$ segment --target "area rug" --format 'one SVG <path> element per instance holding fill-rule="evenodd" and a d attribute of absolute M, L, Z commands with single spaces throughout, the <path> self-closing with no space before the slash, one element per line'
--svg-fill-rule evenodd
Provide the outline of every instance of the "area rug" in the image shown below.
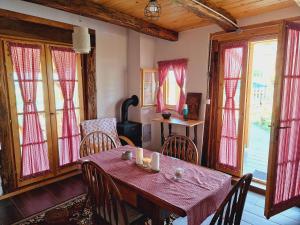
<path fill-rule="evenodd" d="M 52 224 L 61 225 L 93 225 L 92 218 L 92 209 L 88 206 L 84 208 L 82 213 L 83 205 L 85 204 L 86 194 L 82 195 L 78 196 L 58 205 L 31 216 L 15 223 L 12 225 L 54 225 Z M 60 222 L 62 223 L 54 222 L 47 222 L 49 214 L 51 214 L 54 212 L 56 214 L 60 212 L 67 212 L 68 216 L 68 222 Z M 168 225 L 172 225 L 172 222 L 178 217 L 175 215 L 171 215 Z M 144 224 L 151 225 L 151 219 Z"/>
<path fill-rule="evenodd" d="M 68 223 L 64 222 L 61 224 L 68 225 L 73 225 L 77 224 L 81 225 L 90 225 L 92 224 L 91 219 L 92 212 L 90 208 L 86 207 L 82 214 L 83 204 L 85 204 L 86 194 L 85 194 L 78 196 L 56 206 L 48 209 L 32 216 L 17 222 L 12 225 L 43 225 L 58 224 L 60 223 L 47 222 L 47 215 L 48 215 L 55 211 L 56 212 L 67 212 L 69 217 L 69 221 L 67 222 Z"/>

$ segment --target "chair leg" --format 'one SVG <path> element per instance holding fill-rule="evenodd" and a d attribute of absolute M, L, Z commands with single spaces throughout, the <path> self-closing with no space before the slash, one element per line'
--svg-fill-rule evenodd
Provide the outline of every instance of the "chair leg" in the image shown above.
<path fill-rule="evenodd" d="M 167 219 L 166 217 L 166 225 L 171 225 L 171 221 L 169 216 Z"/>
<path fill-rule="evenodd" d="M 130 224 L 131 225 L 142 225 L 140 224 L 146 225 L 150 225 L 149 220 L 147 217 L 144 216 L 139 219 Z"/>
<path fill-rule="evenodd" d="M 87 193 L 86 198 L 81 210 L 81 215 L 83 215 L 85 208 L 87 208 L 88 203 L 89 199 L 89 193 Z"/>

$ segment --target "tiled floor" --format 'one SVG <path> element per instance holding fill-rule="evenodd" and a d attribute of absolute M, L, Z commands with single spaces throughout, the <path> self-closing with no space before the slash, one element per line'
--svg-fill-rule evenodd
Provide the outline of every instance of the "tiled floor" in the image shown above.
<path fill-rule="evenodd" d="M 38 212 L 68 200 L 85 192 L 85 188 L 79 175 L 44 187 L 21 194 L 10 199 L 0 201 L 0 225 L 7 225 L 20 220 Z M 249 192 L 246 202 L 241 225 L 300 225 L 300 208 L 293 208 L 273 217 L 269 220 L 265 219 L 263 214 L 264 210 L 264 196 Z M 209 217 L 203 224 L 209 224 Z M 180 224 L 181 225 L 187 224 L 183 220 Z"/>
<path fill-rule="evenodd" d="M 44 187 L 27 192 L 5 200 L 0 201 L 0 225 L 8 225 L 34 214 L 59 204 L 65 201 L 81 194 L 85 192 L 85 187 L 82 181 L 80 176 L 76 176 L 59 182 L 48 185 Z"/>

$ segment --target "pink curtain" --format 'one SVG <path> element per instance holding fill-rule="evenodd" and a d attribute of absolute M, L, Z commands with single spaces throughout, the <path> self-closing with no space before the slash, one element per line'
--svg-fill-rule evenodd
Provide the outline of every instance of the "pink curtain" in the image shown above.
<path fill-rule="evenodd" d="M 180 94 L 179 101 L 176 106 L 176 110 L 181 114 L 182 114 L 183 106 L 185 104 L 186 96 L 184 90 L 186 79 L 187 61 L 186 59 L 180 59 L 182 60 L 177 60 L 177 61 L 173 63 L 173 68 L 176 80 L 177 83 L 180 88 Z"/>
<path fill-rule="evenodd" d="M 186 98 L 186 94 L 185 96 L 184 89 L 186 80 L 187 60 L 188 59 L 176 59 L 178 60 L 162 61 L 158 62 L 158 67 L 159 85 L 157 93 L 157 112 L 161 112 L 165 110 L 165 105 L 163 95 L 163 85 L 167 77 L 169 70 L 173 70 L 175 75 L 176 81 L 178 85 L 180 88 L 180 94 L 179 101 L 176 105 L 176 111 L 181 114 Z"/>
<path fill-rule="evenodd" d="M 63 108 L 62 127 L 62 137 L 59 137 L 59 162 L 60 166 L 68 164 L 77 161 L 79 157 L 79 152 L 80 134 L 76 116 L 75 111 L 73 98 L 76 79 L 76 53 L 70 49 L 66 48 L 52 47 L 51 50 L 53 59 L 58 75 L 61 89 L 64 100 Z"/>
<path fill-rule="evenodd" d="M 167 64 L 163 62 L 159 62 L 158 65 L 158 73 L 159 85 L 157 93 L 157 112 L 161 112 L 165 110 L 165 105 L 163 95 L 163 85 L 167 77 L 169 69 L 169 64 Z"/>
<path fill-rule="evenodd" d="M 235 170 L 237 170 L 238 164 L 238 151 L 237 147 L 238 141 L 238 135 L 237 131 L 238 125 L 238 119 L 235 114 L 240 110 L 236 105 L 239 103 L 239 99 L 236 99 L 236 96 L 239 96 L 239 91 L 237 92 L 238 83 L 241 78 L 243 66 L 243 57 L 245 53 L 245 48 L 243 44 L 237 43 L 233 43 L 231 44 L 226 44 L 222 49 L 222 54 L 224 65 L 223 69 L 224 71 L 224 80 L 225 96 L 222 98 L 225 98 L 225 103 L 223 107 L 222 124 L 221 139 L 220 143 L 219 156 L 218 163 L 225 167 Z"/>
<path fill-rule="evenodd" d="M 21 176 L 24 177 L 34 175 L 41 172 L 48 171 L 49 167 L 48 151 L 47 144 L 43 136 L 40 120 L 37 110 L 36 102 L 37 88 L 37 80 L 39 80 L 41 63 L 40 58 L 40 46 L 36 45 L 21 44 L 15 43 L 9 43 L 9 48 L 12 60 L 12 63 L 18 78 L 18 81 L 21 92 L 23 103 L 23 125 L 22 153 L 22 158 L 21 156 L 22 163 Z"/>
<path fill-rule="evenodd" d="M 288 200 L 294 200 L 298 197 L 298 204 L 300 201 L 300 24 L 290 24 L 287 29 L 286 49 L 285 64 L 282 93 L 281 112 L 280 119 L 279 142 L 277 160 L 277 168 L 274 204 L 282 203 Z"/>

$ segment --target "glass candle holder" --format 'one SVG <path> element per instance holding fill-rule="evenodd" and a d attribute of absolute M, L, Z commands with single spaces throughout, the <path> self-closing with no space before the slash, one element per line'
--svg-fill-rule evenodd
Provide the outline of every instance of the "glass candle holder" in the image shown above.
<path fill-rule="evenodd" d="M 147 157 L 144 157 L 143 160 L 143 165 L 146 167 L 150 167 L 151 162 L 151 158 Z"/>
<path fill-rule="evenodd" d="M 182 168 L 176 168 L 175 173 L 175 179 L 178 179 L 182 178 L 184 171 L 184 169 Z"/>

